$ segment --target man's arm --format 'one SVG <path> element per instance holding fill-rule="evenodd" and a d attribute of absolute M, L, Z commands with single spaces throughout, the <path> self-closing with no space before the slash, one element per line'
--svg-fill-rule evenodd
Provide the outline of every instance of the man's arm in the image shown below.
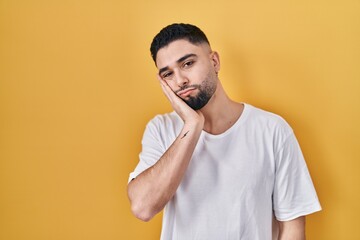
<path fill-rule="evenodd" d="M 174 109 L 184 121 L 184 126 L 180 134 L 159 160 L 151 167 L 140 174 L 128 184 L 128 194 L 131 204 L 131 210 L 136 217 L 144 221 L 148 221 L 156 214 L 162 210 L 167 203 L 174 195 L 184 175 L 204 125 L 204 118 L 202 114 L 193 110 L 188 106 L 178 97 L 174 94 L 170 88 L 164 81 L 160 80 L 164 92 L 171 103 Z"/>
<path fill-rule="evenodd" d="M 287 221 L 279 221 L 279 235 L 278 240 L 305 240 L 305 216 L 301 216 L 293 220 Z"/>

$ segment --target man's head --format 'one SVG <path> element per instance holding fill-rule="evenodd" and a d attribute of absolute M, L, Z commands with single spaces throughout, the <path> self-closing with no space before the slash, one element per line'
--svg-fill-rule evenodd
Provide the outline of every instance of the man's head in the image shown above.
<path fill-rule="evenodd" d="M 173 24 L 161 30 L 159 34 L 155 37 L 151 46 L 151 52 L 154 60 L 159 71 L 159 77 L 165 81 L 176 94 L 192 108 L 196 110 L 200 109 L 205 106 L 214 94 L 217 88 L 218 79 L 217 74 L 220 68 L 219 57 L 217 53 L 212 51 L 205 35 L 200 29 L 195 26 L 187 24 Z"/>
<path fill-rule="evenodd" d="M 188 41 L 193 44 L 197 45 L 203 43 L 207 43 L 209 46 L 210 44 L 205 34 L 197 27 L 193 25 L 189 24 L 180 23 L 176 23 L 167 26 L 160 31 L 154 38 L 152 42 L 150 47 L 151 55 L 156 65 L 156 59 L 158 51 L 169 44 L 174 41 L 183 39 Z"/>

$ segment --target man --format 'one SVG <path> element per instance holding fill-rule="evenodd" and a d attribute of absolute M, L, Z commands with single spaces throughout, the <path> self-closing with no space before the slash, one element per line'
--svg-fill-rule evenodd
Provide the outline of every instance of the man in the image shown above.
<path fill-rule="evenodd" d="M 148 123 L 142 141 L 142 150 L 139 163 L 129 178 L 128 191 L 132 212 L 141 220 L 148 221 L 165 207 L 161 239 L 166 240 L 224 240 L 247 239 L 252 240 L 283 239 L 305 239 L 305 215 L 321 210 L 319 202 L 299 146 L 291 128 L 281 117 L 246 104 L 232 101 L 226 94 L 219 80 L 220 61 L 218 53 L 212 50 L 208 40 L 203 32 L 195 26 L 187 24 L 172 24 L 161 30 L 154 39 L 151 45 L 151 54 L 159 71 L 158 78 L 163 91 L 174 109 L 171 113 L 157 116 Z"/>

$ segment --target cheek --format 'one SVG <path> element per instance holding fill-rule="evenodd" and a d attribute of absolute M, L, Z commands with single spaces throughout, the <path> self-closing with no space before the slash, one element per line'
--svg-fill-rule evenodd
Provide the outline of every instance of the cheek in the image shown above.
<path fill-rule="evenodd" d="M 183 77 L 189 80 L 189 84 L 193 84 L 197 83 L 202 80 L 203 76 L 204 69 L 203 69 L 199 66 L 193 66 L 192 68 L 187 70 L 183 72 Z"/>
<path fill-rule="evenodd" d="M 176 85 L 173 80 L 165 80 L 165 81 L 171 89 L 174 93 L 176 91 L 178 87 Z"/>
<path fill-rule="evenodd" d="M 191 80 L 193 80 L 194 83 L 198 83 L 198 84 L 204 81 L 207 77 L 209 73 L 209 69 L 207 68 L 199 68 L 197 69 L 195 70 L 197 71 L 193 71 L 190 75 L 191 76 L 189 76 Z"/>

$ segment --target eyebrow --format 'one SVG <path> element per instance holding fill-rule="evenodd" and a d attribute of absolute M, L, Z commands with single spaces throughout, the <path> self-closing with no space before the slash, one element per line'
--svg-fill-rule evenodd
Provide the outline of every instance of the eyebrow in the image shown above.
<path fill-rule="evenodd" d="M 188 54 L 187 54 L 180 58 L 175 62 L 180 63 L 182 62 L 188 58 L 193 57 L 197 57 L 197 55 L 192 53 Z M 159 71 L 159 75 L 165 71 L 166 71 L 170 68 L 168 66 L 161 68 Z"/>

